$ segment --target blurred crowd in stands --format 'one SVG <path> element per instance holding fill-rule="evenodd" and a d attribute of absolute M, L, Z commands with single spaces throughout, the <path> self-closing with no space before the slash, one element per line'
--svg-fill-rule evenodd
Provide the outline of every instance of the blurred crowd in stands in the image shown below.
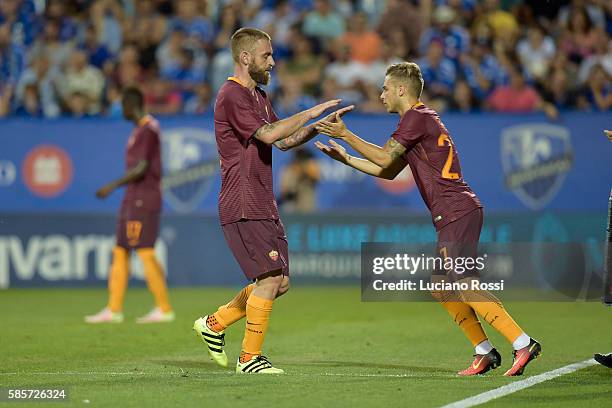
<path fill-rule="evenodd" d="M 149 111 L 155 114 L 201 114 L 212 111 L 215 93 L 234 69 L 228 42 L 233 31 L 243 26 L 259 27 L 272 35 L 276 65 L 272 83 L 266 88 L 280 117 L 290 115 L 322 100 L 340 97 L 364 112 L 381 112 L 380 91 L 387 65 L 406 59 L 420 64 L 426 84 L 424 101 L 439 110 L 514 112 L 544 111 L 553 118 L 562 110 L 607 111 L 612 105 L 612 0 L 181 0 L 0 0 L 0 116 L 45 117 L 119 116 L 121 89 L 135 84 L 143 89 Z"/>

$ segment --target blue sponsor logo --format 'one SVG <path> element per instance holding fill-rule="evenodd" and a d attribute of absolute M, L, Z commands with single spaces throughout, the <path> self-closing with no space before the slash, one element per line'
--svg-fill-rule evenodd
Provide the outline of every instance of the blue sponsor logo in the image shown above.
<path fill-rule="evenodd" d="M 163 158 L 162 162 L 164 173 L 162 184 L 164 199 L 175 211 L 183 213 L 193 212 L 210 191 L 219 169 L 219 162 L 214 134 L 210 131 L 194 128 L 173 128 L 164 131 L 162 135 L 162 150 Z"/>
<path fill-rule="evenodd" d="M 528 207 L 535 210 L 545 207 L 555 196 L 564 182 L 567 172 L 571 169 L 573 161 L 573 152 L 569 130 L 561 126 L 546 124 L 527 124 L 507 128 L 502 131 L 501 140 L 501 157 L 506 187 L 510 190 Z"/>

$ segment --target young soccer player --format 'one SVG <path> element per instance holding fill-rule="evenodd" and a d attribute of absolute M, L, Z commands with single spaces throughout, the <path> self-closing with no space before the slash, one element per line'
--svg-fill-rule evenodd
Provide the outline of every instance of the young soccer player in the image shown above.
<path fill-rule="evenodd" d="M 147 285 L 154 297 L 156 306 L 146 315 L 137 319 L 137 323 L 153 323 L 174 321 L 175 316 L 169 302 L 167 289 L 163 270 L 154 253 L 154 247 L 158 233 L 161 208 L 161 164 L 159 123 L 145 112 L 143 94 L 137 88 L 128 88 L 123 92 L 122 99 L 123 118 L 134 123 L 135 128 L 128 140 L 126 151 L 126 173 L 120 178 L 100 188 L 96 193 L 98 198 L 104 199 L 120 186 L 127 186 L 120 210 L 116 231 L 116 245 L 113 251 L 113 258 L 109 278 L 109 304 L 97 314 L 85 317 L 86 323 L 118 323 L 123 321 L 123 302 L 129 276 L 129 253 L 134 249 L 143 263 Z"/>
<path fill-rule="evenodd" d="M 220 89 L 216 99 L 214 114 L 216 140 L 220 159 L 222 184 L 219 200 L 219 214 L 224 236 L 230 249 L 247 278 L 255 282 L 244 288 L 228 303 L 219 307 L 217 311 L 195 321 L 194 330 L 206 344 L 210 355 L 216 363 L 225 367 L 228 363 L 224 349 L 224 329 L 246 316 L 246 328 L 241 352 L 236 367 L 236 373 L 280 374 L 284 371 L 274 367 L 262 353 L 262 345 L 266 334 L 274 300 L 289 290 L 289 270 L 288 247 L 283 225 L 280 221 L 272 187 L 272 145 L 284 150 L 301 145 L 316 135 L 315 124 L 304 125 L 341 101 L 335 100 L 326 102 L 282 120 L 277 117 L 266 94 L 258 85 L 268 84 L 274 63 L 270 35 L 260 30 L 242 27 L 231 36 L 231 49 L 234 61 L 234 73 Z M 336 111 L 338 117 L 353 107 L 347 107 Z M 326 120 L 334 120 L 336 115 L 329 115 Z"/>
<path fill-rule="evenodd" d="M 365 141 L 348 130 L 339 116 L 335 122 L 325 121 L 318 124 L 317 129 L 320 133 L 343 140 L 362 155 L 364 159 L 349 156 L 342 146 L 332 140 L 329 146 L 319 142 L 314 143 L 319 149 L 334 159 L 363 172 L 380 178 L 393 179 L 408 163 L 424 201 L 431 212 L 432 220 L 438 235 L 438 252 L 444 257 L 477 257 L 477 246 L 483 221 L 483 212 L 481 203 L 463 179 L 456 149 L 448 131 L 435 112 L 419 101 L 424 86 L 421 71 L 417 64 L 405 62 L 389 66 L 380 98 L 389 113 L 399 113 L 400 119 L 397 129 L 383 148 Z M 466 296 L 447 291 L 433 293 L 464 332 L 475 348 L 476 358 L 470 366 L 458 374 L 463 375 L 482 374 L 501 365 L 501 357 L 489 341 L 477 317 L 477 312 L 514 346 L 514 361 L 512 367 L 504 374 L 509 376 L 522 374 L 526 365 L 540 354 L 541 348 L 540 344 L 528 336 L 515 322 L 495 296 L 485 291 L 477 291 Z M 453 281 L 461 280 L 463 276 L 452 271 L 440 271 Z M 431 280 L 441 279 L 438 274 Z"/>

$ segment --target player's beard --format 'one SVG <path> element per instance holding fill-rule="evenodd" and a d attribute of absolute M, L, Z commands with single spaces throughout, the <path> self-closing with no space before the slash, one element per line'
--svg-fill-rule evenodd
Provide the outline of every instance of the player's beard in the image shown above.
<path fill-rule="evenodd" d="M 264 68 L 258 67 L 252 62 L 248 67 L 248 72 L 251 77 L 257 84 L 266 85 L 270 82 L 270 72 Z"/>

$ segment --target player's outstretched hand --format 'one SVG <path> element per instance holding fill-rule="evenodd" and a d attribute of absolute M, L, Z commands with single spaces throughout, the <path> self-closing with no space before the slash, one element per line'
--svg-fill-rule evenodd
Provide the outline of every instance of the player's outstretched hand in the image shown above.
<path fill-rule="evenodd" d="M 351 105 L 337 110 L 331 113 L 325 117 L 317 121 L 315 125 L 324 121 L 328 121 L 333 122 L 335 121 L 336 114 L 339 114 L 340 117 L 354 109 L 355 105 Z"/>
<path fill-rule="evenodd" d="M 612 141 L 612 131 L 610 130 L 604 130 L 604 132 L 610 141 Z"/>
<path fill-rule="evenodd" d="M 96 197 L 100 199 L 104 199 L 109 196 L 112 192 L 113 190 L 112 186 L 108 185 L 103 186 L 103 187 L 96 191 Z"/>
<path fill-rule="evenodd" d="M 348 155 L 345 148 L 337 143 L 333 140 L 330 140 L 329 142 L 331 146 L 326 145 L 318 141 L 315 142 L 315 146 L 324 153 L 328 156 L 335 160 L 343 163 L 347 163 L 348 159 Z"/>
<path fill-rule="evenodd" d="M 337 111 L 335 115 L 333 121 L 321 121 L 316 124 L 315 128 L 319 133 L 324 134 L 333 138 L 341 138 L 345 137 L 348 132 L 345 124 L 341 118 L 339 113 Z"/>
<path fill-rule="evenodd" d="M 335 99 L 317 105 L 307 110 L 309 117 L 309 119 L 315 119 L 328 109 L 338 105 L 340 103 L 341 99 Z"/>

